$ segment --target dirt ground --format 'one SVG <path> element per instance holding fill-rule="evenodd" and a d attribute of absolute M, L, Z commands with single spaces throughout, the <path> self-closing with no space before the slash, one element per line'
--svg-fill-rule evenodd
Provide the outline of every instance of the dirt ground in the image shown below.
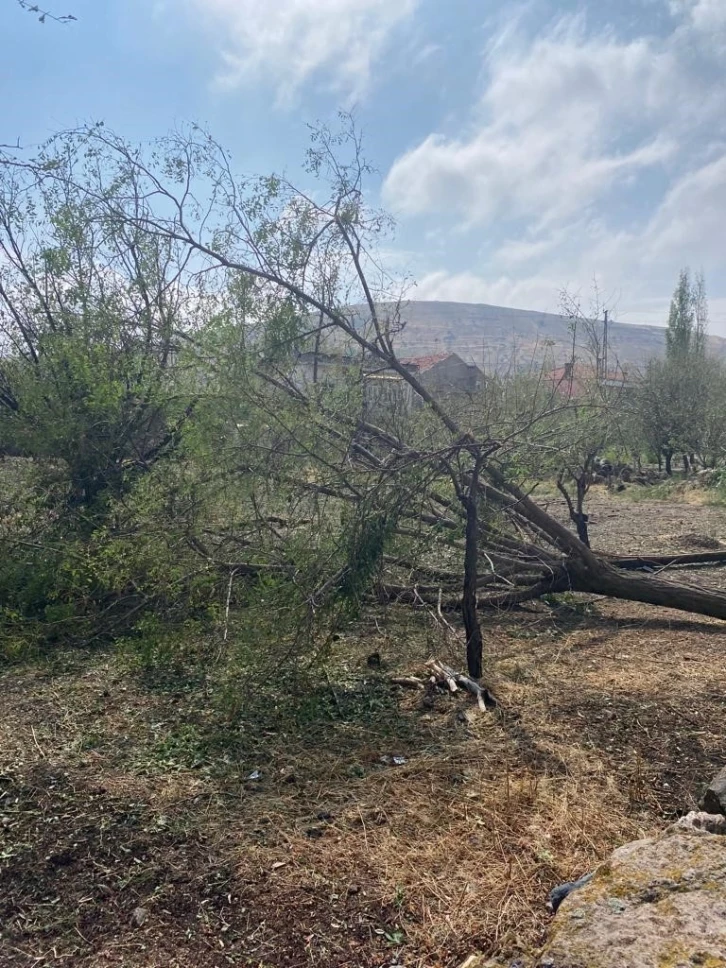
<path fill-rule="evenodd" d="M 366 617 L 341 637 L 329 662 L 324 692 L 305 718 L 285 723 L 283 695 L 267 726 L 242 719 L 227 731 L 219 721 L 210 680 L 149 682 L 113 651 L 66 654 L 49 661 L 6 668 L 0 675 L 0 967 L 127 965 L 131 968 L 401 966 L 452 967 L 473 951 L 494 952 L 536 943 L 547 923 L 546 896 L 553 885 L 585 872 L 618 844 L 651 832 L 695 805 L 705 781 L 726 762 L 726 654 L 723 623 L 634 604 L 579 598 L 556 609 L 539 603 L 507 614 L 483 615 L 488 678 L 501 703 L 500 712 L 481 714 L 466 696 L 399 691 L 387 682 L 390 673 L 417 671 L 433 653 L 460 667 L 462 641 L 440 629 L 430 615 L 401 609 Z M 594 495 L 590 506 L 593 546 L 619 552 L 689 550 L 726 537 L 726 510 L 694 504 L 638 501 L 602 492 Z M 723 586 L 726 570 L 693 571 L 678 577 Z M 375 651 L 382 657 L 380 671 L 365 661 Z"/>

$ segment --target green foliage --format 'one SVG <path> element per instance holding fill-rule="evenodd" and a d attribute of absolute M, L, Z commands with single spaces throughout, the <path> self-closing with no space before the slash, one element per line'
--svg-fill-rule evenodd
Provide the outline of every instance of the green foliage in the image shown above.
<path fill-rule="evenodd" d="M 368 587 L 381 562 L 383 554 L 397 524 L 398 516 L 396 509 L 376 506 L 377 501 L 370 501 L 357 508 L 352 525 L 347 528 L 347 544 L 344 576 L 341 585 L 340 592 L 342 599 L 355 607 L 359 604 L 362 595 Z"/>
<path fill-rule="evenodd" d="M 68 470 L 67 504 L 90 508 L 100 499 L 123 493 L 134 475 L 143 472 L 168 450 L 176 429 L 188 414 L 194 398 L 173 366 L 176 351 L 172 343 L 172 329 L 178 309 L 169 287 L 178 254 L 173 245 L 110 222 L 65 173 L 59 182 L 19 178 L 14 170 L 3 170 L 0 185 L 0 246 L 17 254 L 0 266 L 0 318 L 11 350 L 0 367 L 0 449 L 5 452 L 64 464 Z"/>
<path fill-rule="evenodd" d="M 688 268 L 681 271 L 678 284 L 674 293 L 670 308 L 666 336 L 667 357 L 669 361 L 683 364 L 695 350 L 694 329 L 695 322 L 694 297 Z"/>
<path fill-rule="evenodd" d="M 633 430 L 651 456 L 665 459 L 666 469 L 670 472 L 672 459 L 679 454 L 696 455 L 705 465 L 714 466 L 726 455 L 726 432 L 722 415 L 726 399 L 726 371 L 720 362 L 706 355 L 708 311 L 703 275 L 699 275 L 692 281 L 688 270 L 682 270 L 672 301 L 666 334 L 667 350 L 665 361 L 650 361 L 640 385 L 634 409 Z"/>
<path fill-rule="evenodd" d="M 255 700 L 239 684 L 318 676 L 333 636 L 374 590 L 385 554 L 398 552 L 411 559 L 460 567 L 463 522 L 460 501 L 472 464 L 472 438 L 501 441 L 496 458 L 521 480 L 538 474 L 568 442 L 573 452 L 591 431 L 588 407 L 564 407 L 550 384 L 536 377 L 493 379 L 483 393 L 449 403 L 463 433 L 436 402 L 376 414 L 370 378 L 391 375 L 408 392 L 415 377 L 400 369 L 390 347 L 401 324 L 397 286 L 382 273 L 373 245 L 390 226 L 385 216 L 366 207 L 364 185 L 370 171 L 349 118 L 337 133 L 321 127 L 314 132 L 307 171 L 316 184 L 300 191 L 282 176 L 238 179 L 224 150 L 196 125 L 146 146 L 131 146 L 100 125 L 52 138 L 35 159 L 20 168 L 0 161 L 0 244 L 15 257 L 0 263 L 0 322 L 12 349 L 0 364 L 0 448 L 33 469 L 34 480 L 21 499 L 22 521 L 8 510 L 0 518 L 8 543 L 7 563 L 0 573 L 4 624 L 17 642 L 17 629 L 26 621 L 38 646 L 117 641 L 149 679 L 192 679 L 201 669 L 221 668 L 217 683 L 234 719 Z M 327 338 L 340 366 L 328 379 L 305 373 L 300 354 L 311 346 L 324 353 Z M 496 529 L 501 511 L 482 493 L 480 520 Z M 381 415 L 383 433 L 371 425 Z"/>
<path fill-rule="evenodd" d="M 662 454 L 669 458 L 678 454 L 695 454 L 710 465 L 720 460 L 726 451 L 726 438 L 721 414 L 726 395 L 726 372 L 721 362 L 708 358 L 692 358 L 687 366 L 669 360 L 651 361 L 639 389 L 636 404 L 642 436 L 648 449 L 656 455 Z"/>

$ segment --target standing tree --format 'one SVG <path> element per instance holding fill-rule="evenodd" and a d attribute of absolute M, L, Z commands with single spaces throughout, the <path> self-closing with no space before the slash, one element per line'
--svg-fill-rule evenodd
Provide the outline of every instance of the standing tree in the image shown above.
<path fill-rule="evenodd" d="M 683 269 L 671 303 L 666 334 L 666 358 L 662 361 L 650 361 L 641 385 L 639 410 L 643 437 L 659 459 L 663 458 L 667 475 L 671 476 L 673 456 L 682 453 L 684 470 L 688 474 L 695 455 L 703 452 L 706 416 L 709 409 L 708 400 L 712 387 L 712 368 L 706 356 L 708 310 L 703 275 L 699 273 L 692 284 L 689 269 Z"/>
<path fill-rule="evenodd" d="M 696 276 L 692 288 L 692 296 L 694 320 L 693 345 L 693 351 L 695 356 L 702 358 L 706 355 L 708 331 L 708 306 L 703 272 L 699 272 Z"/>
<path fill-rule="evenodd" d="M 678 284 L 675 290 L 671 303 L 666 333 L 666 342 L 667 358 L 671 363 L 684 365 L 694 350 L 694 325 L 695 321 L 694 302 L 689 270 L 686 268 L 681 271 Z"/>
<path fill-rule="evenodd" d="M 111 224 L 89 199 L 81 197 L 68 181 L 29 182 L 22 169 L 11 164 L 3 168 L 0 180 L 0 338 L 5 351 L 0 362 L 0 450 L 48 463 L 62 461 L 68 472 L 68 505 L 90 510 L 101 496 L 122 494 L 139 474 L 143 474 L 173 449 L 182 427 L 194 408 L 194 395 L 182 382 L 174 365 L 177 353 L 177 336 L 187 295 L 181 281 L 186 256 L 172 240 L 152 236 L 129 223 Z"/>

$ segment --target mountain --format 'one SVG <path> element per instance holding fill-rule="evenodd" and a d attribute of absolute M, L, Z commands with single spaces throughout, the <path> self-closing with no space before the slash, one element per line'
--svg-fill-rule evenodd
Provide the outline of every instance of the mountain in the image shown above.
<path fill-rule="evenodd" d="M 453 351 L 465 359 L 491 370 L 528 367 L 532 362 L 539 363 L 547 356 L 557 365 L 570 358 L 572 350 L 572 322 L 567 316 L 482 304 L 429 301 L 411 301 L 403 304 L 401 316 L 406 325 L 395 342 L 401 356 L 414 356 Z M 608 352 L 610 369 L 614 369 L 618 364 L 626 370 L 640 367 L 653 357 L 663 356 L 665 352 L 665 327 L 659 327 L 610 321 L 609 325 Z M 576 333 L 576 355 L 582 359 L 588 357 L 588 326 L 602 339 L 603 321 L 585 323 L 578 321 Z M 710 349 L 713 354 L 726 358 L 726 338 L 709 336 Z"/>

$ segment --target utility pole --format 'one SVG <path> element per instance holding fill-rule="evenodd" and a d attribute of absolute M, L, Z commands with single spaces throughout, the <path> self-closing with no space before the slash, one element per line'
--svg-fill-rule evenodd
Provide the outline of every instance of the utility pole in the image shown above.
<path fill-rule="evenodd" d="M 603 346 L 602 361 L 603 372 L 602 377 L 605 381 L 608 377 L 608 309 L 604 309 L 604 316 Z"/>

